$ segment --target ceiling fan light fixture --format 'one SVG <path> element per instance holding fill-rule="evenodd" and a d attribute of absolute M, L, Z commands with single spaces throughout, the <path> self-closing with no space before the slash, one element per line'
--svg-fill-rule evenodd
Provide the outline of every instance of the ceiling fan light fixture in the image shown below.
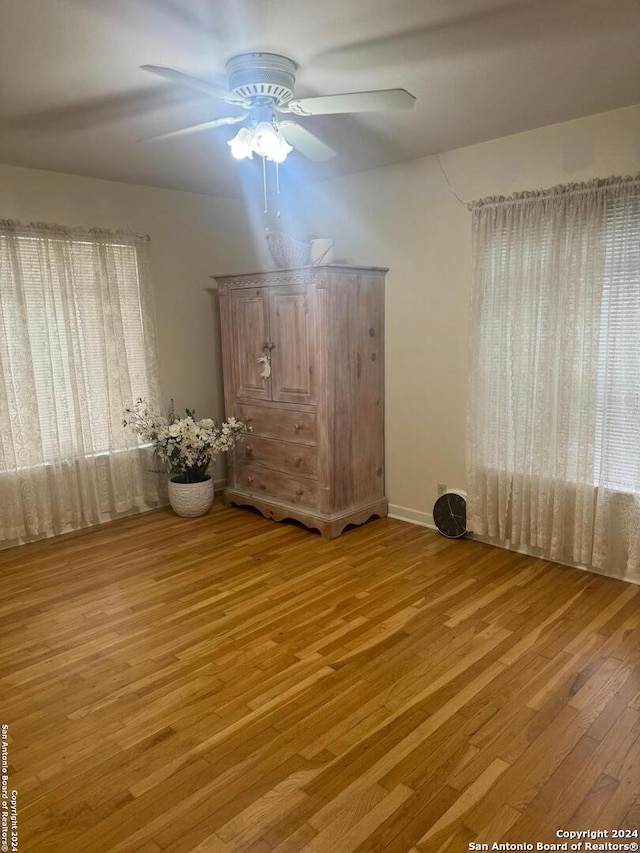
<path fill-rule="evenodd" d="M 232 140 L 228 141 L 231 151 L 232 156 L 236 159 L 240 160 L 253 157 L 254 147 L 254 134 L 246 127 L 242 127 Z"/>
<path fill-rule="evenodd" d="M 297 64 L 290 59 L 281 55 L 264 52 L 250 52 L 231 57 L 226 64 L 228 88 L 221 84 L 197 77 L 169 67 L 144 65 L 143 69 L 161 77 L 206 93 L 242 109 L 242 115 L 227 116 L 160 135 L 153 138 L 166 138 L 227 125 L 236 125 L 247 120 L 247 123 L 229 143 L 233 156 L 239 160 L 252 157 L 254 152 L 276 164 L 282 163 L 293 149 L 287 140 L 292 140 L 297 152 L 313 162 L 325 161 L 335 156 L 336 152 L 302 125 L 284 118 L 280 123 L 276 114 L 295 115 L 301 117 L 373 112 L 395 109 L 411 109 L 417 99 L 409 92 L 400 88 L 294 98 Z M 281 134 L 281 127 L 285 128 L 287 139 Z"/>
<path fill-rule="evenodd" d="M 253 127 L 243 126 L 229 143 L 233 157 L 239 160 L 247 158 L 252 158 L 254 153 L 268 160 L 278 163 L 284 162 L 288 154 L 294 149 L 288 144 L 278 126 L 274 122 L 260 121 Z"/>

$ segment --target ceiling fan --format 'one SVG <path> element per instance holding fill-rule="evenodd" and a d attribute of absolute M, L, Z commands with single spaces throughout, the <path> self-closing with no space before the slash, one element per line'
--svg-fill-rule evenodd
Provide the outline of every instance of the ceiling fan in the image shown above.
<path fill-rule="evenodd" d="M 303 126 L 286 116 L 301 117 L 413 108 L 416 98 L 405 89 L 392 89 L 300 98 L 294 98 L 296 64 L 286 57 L 274 53 L 255 52 L 235 55 L 226 64 L 227 86 L 193 76 L 172 68 L 143 64 L 142 69 L 174 82 L 196 89 L 224 101 L 240 111 L 237 115 L 219 118 L 152 137 L 154 140 L 184 135 L 223 126 L 244 124 L 235 138 L 229 142 L 232 153 L 239 159 L 252 156 L 253 152 L 281 163 L 293 147 L 312 161 L 329 160 L 337 153 Z"/>

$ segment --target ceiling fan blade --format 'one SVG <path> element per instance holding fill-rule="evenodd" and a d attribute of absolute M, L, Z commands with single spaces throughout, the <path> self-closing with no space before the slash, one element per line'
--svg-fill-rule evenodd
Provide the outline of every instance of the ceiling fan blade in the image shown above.
<path fill-rule="evenodd" d="M 194 125 L 146 138 L 142 140 L 144 142 L 155 141 L 168 138 L 183 136 L 198 132 L 223 126 L 232 125 L 242 122 L 248 115 L 247 111 L 239 116 L 235 117 L 225 117 Z"/>
<path fill-rule="evenodd" d="M 411 109 L 414 105 L 417 98 L 404 89 L 391 89 L 366 92 L 351 93 L 296 99 L 292 100 L 287 104 L 289 111 L 297 115 L 321 115 L 389 110 L 394 109 Z"/>
<path fill-rule="evenodd" d="M 337 152 L 330 147 L 305 128 L 295 122 L 289 121 L 280 121 L 279 127 L 287 142 L 308 159 L 315 162 L 328 160 L 336 156 Z"/>
<path fill-rule="evenodd" d="M 169 67 L 150 65 L 142 65 L 141 69 L 162 77 L 176 83 L 190 87 L 230 103 L 244 105 L 244 101 L 234 96 L 227 88 L 212 81 L 208 81 Z"/>

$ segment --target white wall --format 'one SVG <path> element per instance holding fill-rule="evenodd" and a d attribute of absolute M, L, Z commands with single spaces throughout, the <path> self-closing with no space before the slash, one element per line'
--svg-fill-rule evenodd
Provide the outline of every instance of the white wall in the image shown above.
<path fill-rule="evenodd" d="M 438 483 L 465 488 L 465 429 L 468 371 L 468 306 L 471 269 L 471 215 L 448 188 L 435 156 L 328 182 L 319 187 L 307 208 L 312 211 L 305 230 L 335 238 L 337 256 L 360 264 L 390 266 L 387 282 L 386 329 L 386 463 L 387 493 L 394 513 L 428 523 Z M 592 178 L 634 173 L 640 170 L 640 105 L 503 138 L 442 154 L 439 158 L 457 194 L 465 201 Z"/>
<path fill-rule="evenodd" d="M 10 166 L 0 165 L 0 218 L 128 230 L 150 235 L 151 266 L 155 287 L 161 381 L 165 399 L 175 398 L 176 409 L 195 408 L 199 417 L 223 415 L 219 331 L 214 301 L 204 288 L 211 287 L 211 274 L 254 270 L 257 262 L 244 209 L 240 201 Z"/>

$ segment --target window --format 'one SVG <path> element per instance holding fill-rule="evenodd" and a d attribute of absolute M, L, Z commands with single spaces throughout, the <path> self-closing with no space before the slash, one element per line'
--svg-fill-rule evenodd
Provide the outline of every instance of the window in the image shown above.
<path fill-rule="evenodd" d="M 42 444 L 42 461 L 49 462 L 62 458 L 71 458 L 81 453 L 101 453 L 122 449 L 130 444 L 125 434 L 112 434 L 108 370 L 110 359 L 115 357 L 125 365 L 131 388 L 130 399 L 147 398 L 150 392 L 140 294 L 137 247 L 112 242 L 109 247 L 109 260 L 119 296 L 116 305 L 105 305 L 102 287 L 104 283 L 102 247 L 83 240 L 75 240 L 66 246 L 58 240 L 19 236 L 15 243 L 22 276 L 24 300 Z M 110 348 L 104 328 L 104 323 L 121 326 L 120 343 Z M 61 266 L 53 262 L 59 252 L 65 252 L 67 263 Z M 7 251 L 6 241 L 1 241 L 0 250 Z M 44 277 L 42 265 L 46 258 L 47 268 Z"/>
<path fill-rule="evenodd" d="M 154 321 L 148 259 L 148 238 L 129 234 L 0 221 L 0 539 L 15 543 L 73 529 L 162 503 L 161 489 L 152 474 L 148 450 L 139 446 L 137 436 L 123 425 L 123 411 L 139 396 L 156 405 L 158 397 Z"/>
<path fill-rule="evenodd" d="M 518 452 L 517 405 L 519 395 L 512 390 L 514 384 L 528 387 L 533 419 L 543 419 L 539 430 L 532 430 L 562 448 L 562 465 L 571 481 L 577 478 L 570 473 L 586 469 L 578 464 L 583 444 L 577 423 L 587 424 L 593 411 L 594 444 L 588 482 L 614 489 L 636 491 L 640 486 L 640 440 L 640 195 L 611 201 L 599 223 L 597 234 L 590 230 L 588 240 L 598 240 L 602 253 L 602 271 L 599 291 L 588 295 L 599 303 L 590 317 L 588 304 L 580 307 L 580 275 L 574 286 L 560 279 L 572 270 L 563 268 L 559 255 L 571 239 L 568 221 L 559 221 L 555 215 L 543 216 L 536 229 L 516 236 L 505 222 L 496 230 L 483 263 L 485 275 L 493 277 L 490 299 L 485 302 L 483 312 L 484 382 L 491 395 L 493 441 L 484 445 L 484 461 L 490 465 L 496 462 L 499 442 L 512 462 L 513 471 L 523 474 L 531 470 L 532 456 Z M 560 396 L 565 388 L 571 388 L 571 404 L 548 421 L 544 403 L 551 382 Z M 567 312 L 582 319 L 581 325 L 573 324 L 571 338 L 558 334 L 558 314 Z M 592 376 L 586 375 L 588 364 L 579 357 L 595 334 L 597 367 Z M 509 366 L 497 377 L 488 375 L 496 371 L 496 351 L 502 349 L 509 352 Z M 513 283 L 520 279 L 537 279 L 537 284 L 515 295 Z M 589 264 L 590 246 L 584 246 L 584 261 Z"/>
<path fill-rule="evenodd" d="M 472 297 L 472 345 L 468 453 L 469 516 L 475 532 L 501 542 L 532 548 L 551 558 L 595 567 L 640 582 L 640 179 L 613 178 L 479 202 L 473 208 L 474 261 Z"/>
<path fill-rule="evenodd" d="M 600 334 L 596 434 L 595 483 L 602 481 L 610 489 L 640 493 L 640 195 L 627 199 L 619 199 L 609 206 L 603 229 L 603 239 L 605 250 Z"/>

